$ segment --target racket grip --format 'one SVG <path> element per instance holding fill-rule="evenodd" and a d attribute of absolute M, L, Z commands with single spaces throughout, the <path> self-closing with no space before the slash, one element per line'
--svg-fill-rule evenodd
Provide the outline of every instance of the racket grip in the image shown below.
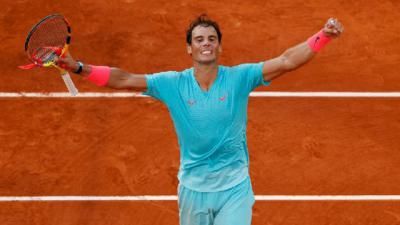
<path fill-rule="evenodd" d="M 63 79 L 66 86 L 68 90 L 72 96 L 76 96 L 78 93 L 78 91 L 73 82 L 68 72 L 61 74 L 62 78 Z"/>

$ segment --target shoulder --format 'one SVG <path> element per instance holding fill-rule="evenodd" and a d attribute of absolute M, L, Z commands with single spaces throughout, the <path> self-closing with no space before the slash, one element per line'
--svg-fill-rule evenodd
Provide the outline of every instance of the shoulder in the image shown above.
<path fill-rule="evenodd" d="M 189 68 L 181 71 L 167 71 L 159 72 L 148 74 L 145 75 L 149 76 L 165 76 L 172 77 L 187 76 L 192 72 L 193 68 Z"/>
<path fill-rule="evenodd" d="M 166 77 L 171 78 L 179 76 L 179 72 L 175 71 L 165 71 L 161 72 L 158 72 L 154 73 L 146 74 L 146 77 L 152 78 L 159 77 Z"/>
<path fill-rule="evenodd" d="M 181 82 L 182 78 L 187 77 L 188 69 L 183 71 L 169 71 L 153 73 L 145 75 L 148 89 L 144 94 L 152 96 L 165 102 L 173 96 L 176 92 L 177 88 Z"/>
<path fill-rule="evenodd" d="M 264 64 L 264 62 L 259 62 L 255 63 L 244 63 L 233 66 L 231 68 L 238 71 L 242 71 L 258 69 L 262 68 Z"/>
<path fill-rule="evenodd" d="M 220 66 L 221 71 L 222 70 L 224 74 L 232 75 L 236 75 L 253 73 L 257 73 L 261 72 L 264 64 L 264 62 L 260 62 L 256 63 L 244 63 L 231 66 Z"/>
<path fill-rule="evenodd" d="M 177 80 L 181 78 L 187 77 L 189 73 L 190 69 L 185 69 L 187 70 L 179 71 L 166 71 L 162 72 L 150 73 L 145 75 L 147 80 Z"/>

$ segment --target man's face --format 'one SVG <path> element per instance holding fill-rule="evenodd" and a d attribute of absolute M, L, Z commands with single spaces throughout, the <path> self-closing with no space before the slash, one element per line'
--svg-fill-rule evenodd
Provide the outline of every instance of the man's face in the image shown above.
<path fill-rule="evenodd" d="M 188 53 L 191 55 L 193 60 L 201 64 L 208 64 L 216 62 L 221 51 L 222 50 L 219 42 L 217 33 L 214 27 L 210 26 L 206 27 L 199 25 L 193 29 L 192 34 L 192 41 L 191 45 L 188 45 L 187 48 Z"/>

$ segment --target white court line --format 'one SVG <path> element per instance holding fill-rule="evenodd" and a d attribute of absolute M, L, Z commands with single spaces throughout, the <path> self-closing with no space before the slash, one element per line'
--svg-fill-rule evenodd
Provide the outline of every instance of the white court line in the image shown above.
<path fill-rule="evenodd" d="M 178 196 L 168 195 L 153 196 L 149 195 L 144 195 L 142 196 L 8 196 L 0 197 L 0 202 L 31 201 L 176 201 Z M 259 201 L 396 201 L 400 200 L 400 195 L 256 195 L 255 198 Z M 400 92 L 253 92 L 249 95 L 252 97 L 355 97 L 372 98 L 376 97 L 381 98 L 396 98 L 400 97 Z M 83 92 L 74 97 L 67 92 L 53 92 L 47 93 L 25 92 L 0 92 L 0 98 L 118 98 L 141 97 L 147 97 L 139 93 L 117 92 L 108 93 L 94 92 Z"/>
<path fill-rule="evenodd" d="M 361 98 L 359 97 L 369 98 L 380 97 L 387 98 L 391 97 L 392 98 L 400 97 L 400 92 L 253 92 L 249 95 L 252 97 L 342 97 L 354 97 Z"/>
<path fill-rule="evenodd" d="M 62 201 L 177 201 L 177 195 L 143 195 L 141 196 L 6 196 L 0 197 L 0 202 L 39 202 Z M 400 201 L 400 195 L 256 195 L 255 198 L 258 201 Z"/>
<path fill-rule="evenodd" d="M 320 97 L 351 98 L 400 98 L 400 92 L 274 92 L 253 92 L 249 95 L 252 97 L 311 97 L 313 98 Z M 0 92 L 0 98 L 121 98 L 144 97 L 148 97 L 140 93 L 134 92 L 81 92 L 76 96 L 72 96 L 67 92 L 51 92 L 47 93 L 35 92 Z"/>
<path fill-rule="evenodd" d="M 149 97 L 138 93 L 130 92 L 114 92 L 110 93 L 96 92 L 82 92 L 77 95 L 78 96 L 73 96 L 68 92 L 51 92 L 47 93 L 35 92 L 0 92 L 0 98 L 119 98 L 140 97 Z"/>

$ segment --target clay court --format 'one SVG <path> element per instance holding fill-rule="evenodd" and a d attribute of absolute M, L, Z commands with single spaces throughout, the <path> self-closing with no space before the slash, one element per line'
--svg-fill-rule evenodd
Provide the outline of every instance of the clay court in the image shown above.
<path fill-rule="evenodd" d="M 333 41 L 307 65 L 276 80 L 268 87 L 258 88 L 256 92 L 308 92 L 398 93 L 400 89 L 400 22 L 400 0 L 311 1 L 290 0 L 272 1 L 253 0 L 243 1 L 123 0 L 107 1 L 84 0 L 78 1 L 1 1 L 0 22 L 0 93 L 0 193 L 1 197 L 14 196 L 141 196 L 176 195 L 179 154 L 177 139 L 167 109 L 159 102 L 150 98 L 130 97 L 48 98 L 45 93 L 66 92 L 66 88 L 56 70 L 48 69 L 20 70 L 16 66 L 28 63 L 23 47 L 26 35 L 33 25 L 45 16 L 56 12 L 65 15 L 72 25 L 72 42 L 70 50 L 74 57 L 90 64 L 116 66 L 135 73 L 151 73 L 170 70 L 182 70 L 192 66 L 185 47 L 185 31 L 188 24 L 194 17 L 205 12 L 220 23 L 223 34 L 221 64 L 229 66 L 247 62 L 259 62 L 279 55 L 287 48 L 304 41 L 321 28 L 329 17 L 338 17 L 346 29 L 341 38 Z M 251 97 L 249 103 L 248 135 L 251 177 L 254 191 L 257 196 L 319 196 L 323 195 L 358 196 L 362 195 L 400 196 L 400 97 L 384 97 Z M 0 225 L 128 225 L 178 224 L 178 209 L 176 201 L 0 201 Z M 253 213 L 253 225 L 400 225 L 400 200 L 346 200 L 294 201 L 289 199 L 276 201 L 256 201 Z M 110 93 L 114 90 L 97 87 L 77 76 L 72 77 L 80 92 Z M 44 97 L 5 97 L 6 93 L 18 93 L 22 92 L 36 93 Z"/>

